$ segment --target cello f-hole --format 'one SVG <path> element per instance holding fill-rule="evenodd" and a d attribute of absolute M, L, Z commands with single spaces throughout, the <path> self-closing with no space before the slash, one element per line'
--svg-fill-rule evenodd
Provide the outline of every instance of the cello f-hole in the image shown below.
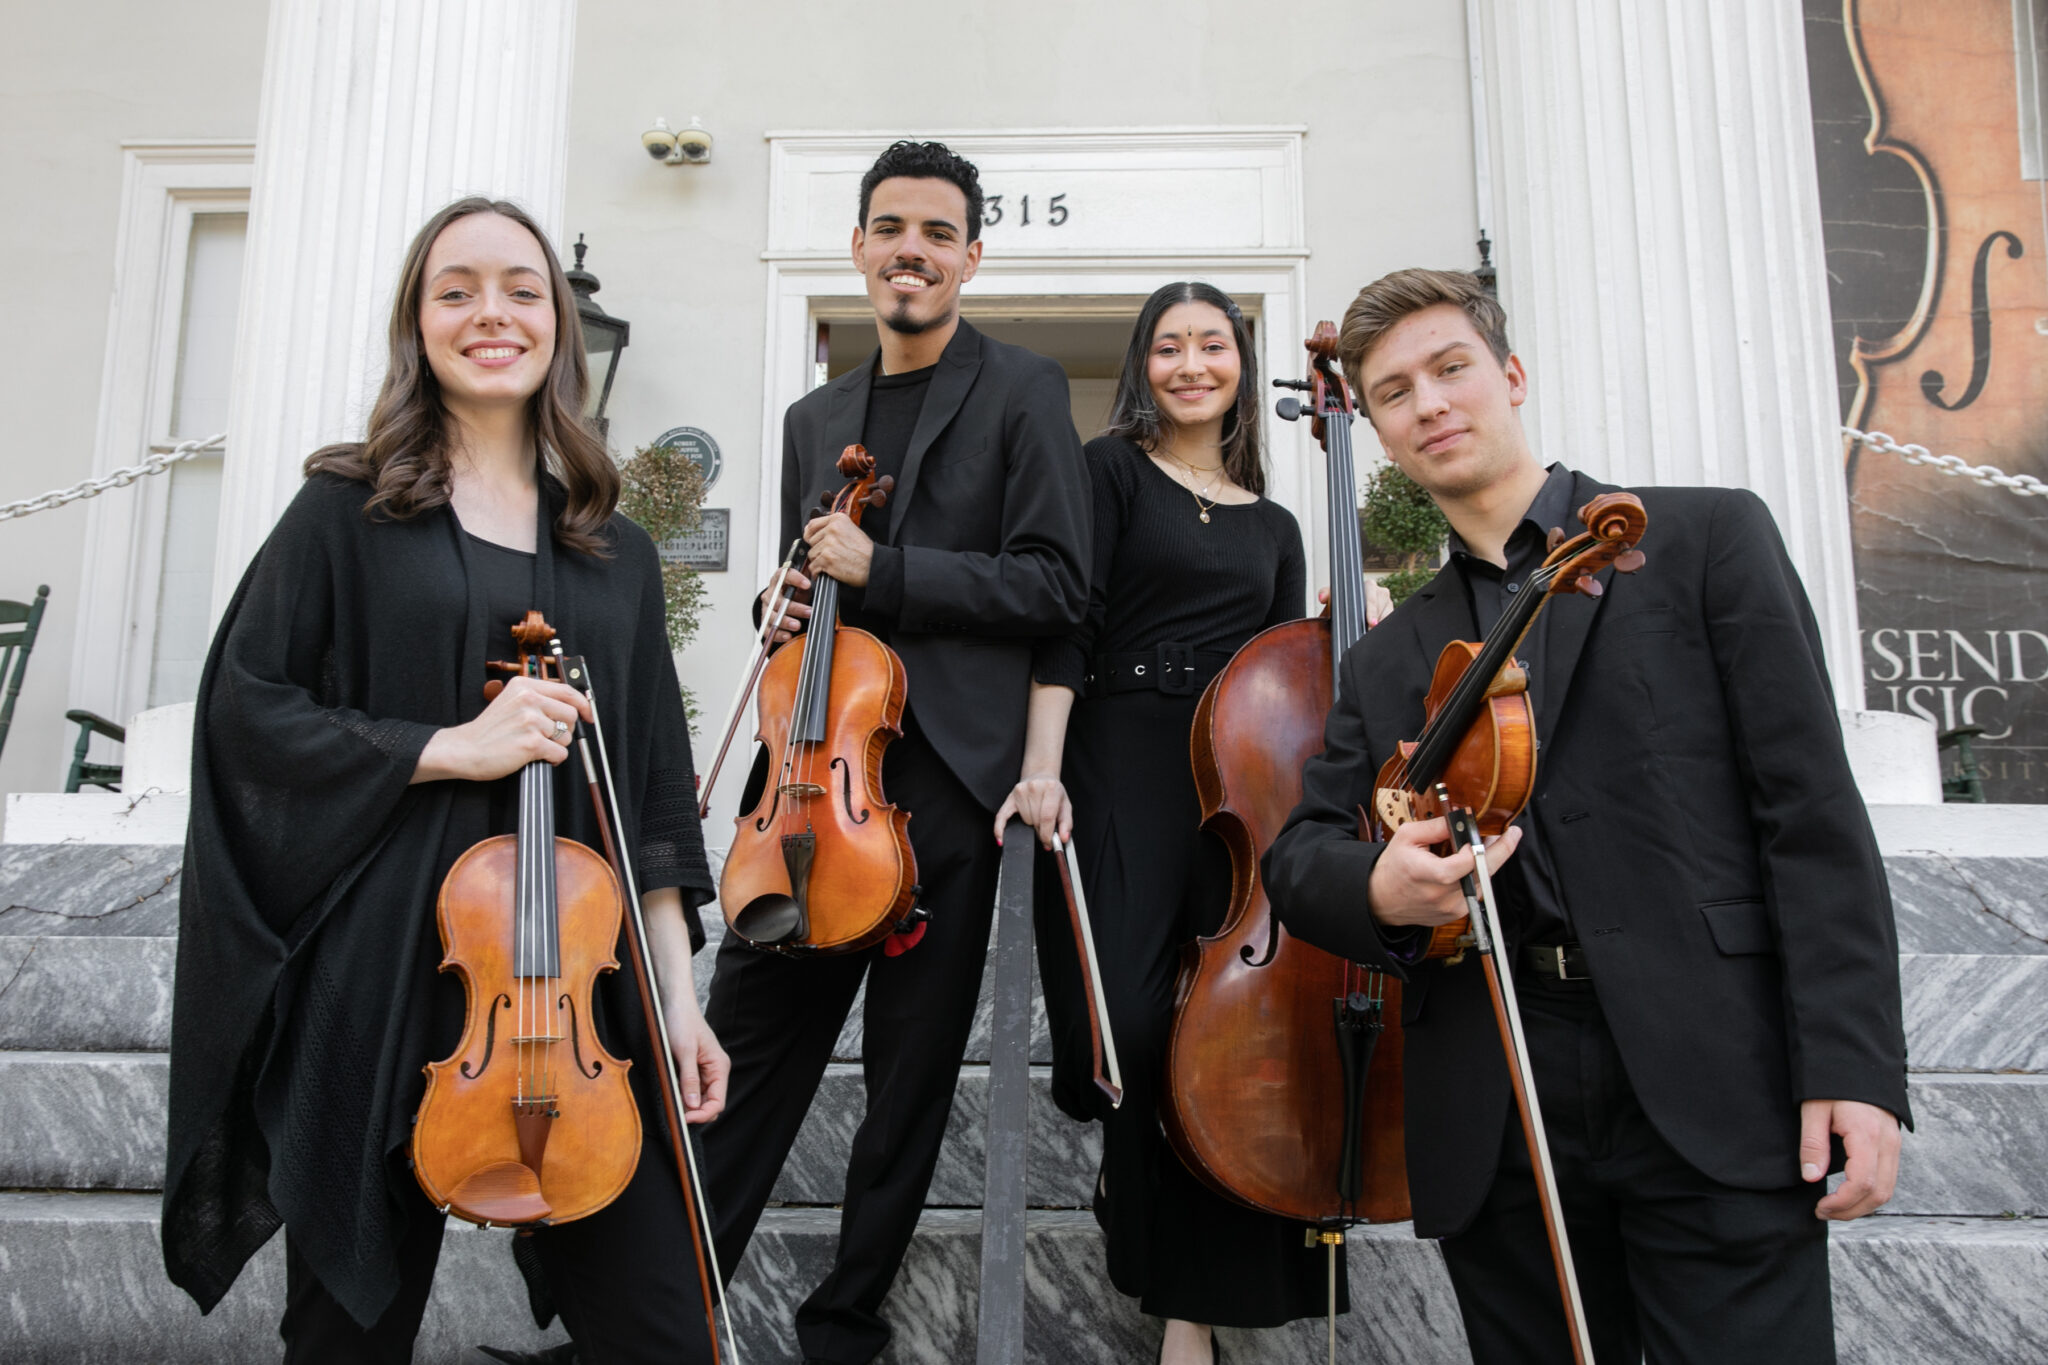
<path fill-rule="evenodd" d="M 1264 952 L 1255 959 L 1253 955 L 1254 950 L 1251 945 L 1246 945 L 1239 950 L 1240 959 L 1249 967 L 1263 967 L 1272 962 L 1278 953 L 1280 926 L 1278 916 L 1268 913 L 1268 934 Z"/>
<path fill-rule="evenodd" d="M 848 816 L 855 824 L 866 824 L 872 812 L 864 808 L 857 815 L 852 808 L 850 782 L 850 764 L 843 755 L 832 759 L 831 768 L 839 771 L 842 779 L 842 800 Z"/>
<path fill-rule="evenodd" d="M 473 1072 L 468 1061 L 461 1063 L 460 1072 L 466 1079 L 474 1080 L 480 1078 L 488 1067 L 494 1050 L 496 1013 L 502 1008 L 511 1008 L 509 996 L 501 993 L 491 1004 L 487 1018 L 487 1034 L 484 1056 Z"/>

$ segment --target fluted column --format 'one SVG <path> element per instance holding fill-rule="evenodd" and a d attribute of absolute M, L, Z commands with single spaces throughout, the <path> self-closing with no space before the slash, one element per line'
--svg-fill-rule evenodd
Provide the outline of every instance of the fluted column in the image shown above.
<path fill-rule="evenodd" d="M 1532 367 L 1531 434 L 1539 452 L 1622 484 L 1700 484 L 1751 487 L 1771 506 L 1814 603 L 1840 707 L 1861 709 L 1863 689 L 1801 11 L 1783 0 L 1480 0 L 1494 195 L 1503 290 L 1517 348 Z"/>
<path fill-rule="evenodd" d="M 563 202 L 576 0 L 272 0 L 213 589 L 216 619 L 250 558 L 298 487 L 303 457 L 322 444 L 360 436 L 384 370 L 387 312 L 405 247 L 425 218 L 454 198 L 474 193 L 520 202 L 559 241 Z"/>

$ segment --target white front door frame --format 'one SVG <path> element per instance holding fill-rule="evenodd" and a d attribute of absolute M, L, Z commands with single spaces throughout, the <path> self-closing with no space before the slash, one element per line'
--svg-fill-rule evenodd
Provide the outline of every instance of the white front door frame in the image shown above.
<path fill-rule="evenodd" d="M 1087 300 L 1143 298 L 1168 281 L 1196 278 L 1211 283 L 1257 314 L 1261 381 L 1304 374 L 1306 259 L 1300 179 L 1301 127 L 981 131 L 931 135 L 977 163 L 986 192 L 1001 192 L 1005 182 L 1047 188 L 1073 180 L 1086 185 L 1151 178 L 1134 196 L 1171 207 L 1178 195 L 1224 196 L 1214 216 L 1241 240 L 1153 248 L 1131 239 L 1205 230 L 1207 223 L 1118 221 L 1067 250 L 989 233 L 981 269 L 963 295 L 964 315 L 1016 306 L 1047 317 L 1096 312 Z M 856 209 L 846 204 L 840 238 L 831 240 L 837 207 L 850 172 L 856 177 L 897 134 L 867 132 L 770 134 L 771 161 L 761 459 L 755 552 L 756 582 L 767 582 L 786 547 L 778 543 L 783 414 L 816 383 L 815 326 L 820 318 L 861 316 L 866 310 L 864 287 L 846 254 Z M 1326 563 L 1320 452 L 1303 423 L 1280 423 L 1262 394 L 1272 497 L 1297 515 L 1317 563 Z"/>

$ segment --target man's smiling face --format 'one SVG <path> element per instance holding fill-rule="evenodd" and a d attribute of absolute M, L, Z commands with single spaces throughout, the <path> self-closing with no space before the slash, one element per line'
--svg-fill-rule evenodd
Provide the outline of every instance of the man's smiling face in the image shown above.
<path fill-rule="evenodd" d="M 975 274 L 981 254 L 980 240 L 968 241 L 967 196 L 950 181 L 933 178 L 892 177 L 877 184 L 871 193 L 867 220 L 853 235 L 852 252 L 880 324 L 911 336 L 949 323 L 956 316 L 960 287 Z"/>

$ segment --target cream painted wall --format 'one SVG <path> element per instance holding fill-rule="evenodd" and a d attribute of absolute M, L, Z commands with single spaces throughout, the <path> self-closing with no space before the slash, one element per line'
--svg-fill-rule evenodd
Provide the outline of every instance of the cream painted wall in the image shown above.
<path fill-rule="evenodd" d="M 254 134 L 268 7 L 264 0 L 89 0 L 71 5 L 8 5 L 5 42 L 0 42 L 0 178 L 7 186 L 8 211 L 0 216 L 0 259 L 8 262 L 8 327 L 0 330 L 0 503 L 34 495 L 90 476 L 114 264 L 122 178 L 122 140 L 248 138 Z M 84 503 L 0 524 L 0 597 L 27 598 L 41 582 L 51 585 L 51 601 L 0 765 L 0 792 L 61 790 L 71 750 L 64 722 L 80 580 Z"/>
<path fill-rule="evenodd" d="M 726 467 L 709 504 L 732 508 L 731 574 L 711 575 L 711 613 L 681 672 L 714 714 L 722 712 L 746 655 L 745 608 L 753 594 L 754 518 L 764 470 L 772 488 L 780 452 L 760 450 L 766 269 L 760 259 L 768 216 L 767 131 L 1304 124 L 1309 315 L 1335 319 L 1360 285 L 1401 265 L 1470 266 L 1476 230 L 1463 7 L 1402 5 L 1383 0 L 1315 0 L 1287 12 L 1285 24 L 1248 23 L 1242 5 L 1203 0 L 1172 10 L 1078 0 L 905 13 L 783 2 L 686 8 L 659 15 L 641 4 L 583 5 L 578 27 L 566 233 L 587 232 L 604 304 L 634 325 L 610 407 L 614 444 L 626 451 L 677 424 L 704 427 L 722 444 Z M 658 114 L 676 126 L 699 114 L 716 139 L 713 163 L 702 168 L 653 165 L 637 140 Z"/>

